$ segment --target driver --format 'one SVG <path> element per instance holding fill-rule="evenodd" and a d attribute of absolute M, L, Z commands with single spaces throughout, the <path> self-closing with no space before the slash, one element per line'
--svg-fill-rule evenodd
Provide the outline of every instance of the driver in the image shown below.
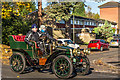
<path fill-rule="evenodd" d="M 35 41 L 37 43 L 37 45 L 43 53 L 45 53 L 45 51 L 43 46 L 43 41 L 42 41 L 43 39 L 40 39 L 40 37 L 42 37 L 43 35 L 50 39 L 50 40 L 53 40 L 53 41 L 56 40 L 50 36 L 50 35 L 47 33 L 46 28 L 44 25 L 41 25 L 41 26 L 38 32 L 38 28 L 36 24 L 34 24 L 31 26 L 32 29 L 26 34 L 25 40 L 24 40 L 27 44 L 31 46 L 34 46 L 34 44 L 31 41 Z M 30 41 L 30 40 L 32 40 Z"/>

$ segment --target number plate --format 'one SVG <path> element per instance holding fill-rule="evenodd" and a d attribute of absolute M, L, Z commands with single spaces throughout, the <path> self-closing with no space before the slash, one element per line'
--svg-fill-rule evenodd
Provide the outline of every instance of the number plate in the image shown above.
<path fill-rule="evenodd" d="M 96 49 L 96 47 L 91 47 L 91 49 Z"/>
<path fill-rule="evenodd" d="M 112 42 L 112 44 L 115 44 L 115 42 Z"/>

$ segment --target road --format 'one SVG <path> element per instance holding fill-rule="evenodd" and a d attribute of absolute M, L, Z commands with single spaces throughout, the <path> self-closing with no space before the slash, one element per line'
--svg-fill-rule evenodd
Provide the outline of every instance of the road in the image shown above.
<path fill-rule="evenodd" d="M 23 74 L 18 74 L 14 72 L 13 73 L 10 69 L 10 66 L 6 65 L 2 65 L 2 78 L 34 78 L 32 79 L 39 78 L 46 78 L 48 79 L 53 78 L 57 78 L 55 75 L 50 72 L 46 71 L 42 73 L 37 70 L 34 70 L 34 71 Z M 104 52 L 96 51 L 92 51 L 92 54 L 88 55 L 88 57 L 91 62 L 91 64 L 93 60 L 95 60 L 103 58 L 104 61 L 102 62 L 106 62 L 115 65 L 113 66 L 117 66 L 120 65 L 120 62 L 118 60 L 118 53 L 120 53 L 120 49 L 116 48 L 110 48 L 110 50 L 102 51 Z M 91 66 L 91 71 L 93 71 L 89 74 L 85 76 L 78 75 L 73 78 L 118 78 L 118 74 L 99 72 L 95 72 L 94 69 L 95 68 L 92 64 Z M 115 62 L 117 63 L 112 63 L 112 61 Z M 109 59 L 110 58 L 112 59 Z"/>

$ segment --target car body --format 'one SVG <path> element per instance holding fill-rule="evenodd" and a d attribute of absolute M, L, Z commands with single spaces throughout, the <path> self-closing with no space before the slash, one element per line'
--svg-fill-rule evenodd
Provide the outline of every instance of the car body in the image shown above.
<path fill-rule="evenodd" d="M 25 72 L 27 67 L 36 67 L 40 69 L 41 70 L 45 70 L 47 69 L 52 70 L 53 73 L 59 78 L 70 78 L 73 74 L 74 73 L 79 73 L 85 75 L 83 74 L 88 74 L 88 73 L 90 69 L 90 63 L 88 57 L 87 59 L 87 54 L 90 52 L 87 50 L 83 50 L 83 51 L 79 49 L 75 49 L 71 47 L 67 46 L 57 46 L 59 45 L 55 43 L 57 42 L 52 42 L 52 44 L 50 40 L 47 40 L 45 43 L 45 39 L 43 39 L 43 43 L 44 47 L 46 53 L 42 53 L 41 49 L 37 46 L 36 42 L 32 41 L 31 41 L 34 45 L 35 46 L 31 46 L 27 44 L 24 42 L 25 36 L 13 35 L 9 35 L 10 50 L 11 48 L 13 53 L 11 57 L 10 58 L 10 62 L 11 70 L 17 73 L 23 73 Z M 6 54 L 8 53 L 7 51 Z"/>
<path fill-rule="evenodd" d="M 110 43 L 110 47 L 120 47 L 120 39 L 112 39 Z"/>
<path fill-rule="evenodd" d="M 97 49 L 101 51 L 103 51 L 105 49 L 109 49 L 109 43 L 108 43 L 102 39 L 94 39 L 96 40 L 91 40 L 88 45 L 88 48 L 92 50 L 93 49 Z"/>
<path fill-rule="evenodd" d="M 65 45 L 65 43 L 66 41 L 68 45 L 66 45 L 73 48 L 77 48 L 76 49 L 80 47 L 78 44 L 72 43 L 74 42 L 70 39 L 57 39 L 58 43 L 61 44 Z"/>

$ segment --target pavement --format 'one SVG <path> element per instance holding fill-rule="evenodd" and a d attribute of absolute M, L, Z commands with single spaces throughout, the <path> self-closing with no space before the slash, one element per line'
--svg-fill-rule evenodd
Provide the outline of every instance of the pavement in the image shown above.
<path fill-rule="evenodd" d="M 120 70 L 120 59 L 119 61 L 118 56 L 120 55 L 119 52 L 120 54 L 120 49 L 118 48 L 111 48 L 108 50 L 103 51 L 101 52 L 99 51 L 95 52 L 97 51 L 93 51 L 92 50 L 91 55 L 88 56 L 89 59 L 91 64 L 91 68 L 94 68 L 93 72 L 94 71 L 95 72 L 110 73 L 119 74 Z"/>

